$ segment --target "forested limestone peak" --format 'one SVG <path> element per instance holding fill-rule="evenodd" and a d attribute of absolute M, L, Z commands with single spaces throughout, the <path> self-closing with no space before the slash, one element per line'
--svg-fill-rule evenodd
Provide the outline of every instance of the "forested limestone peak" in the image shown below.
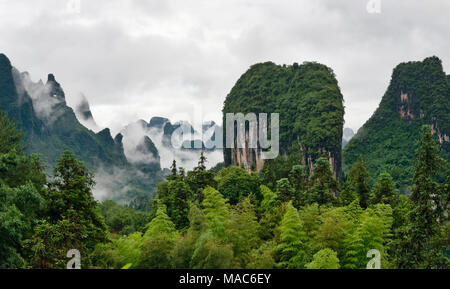
<path fill-rule="evenodd" d="M 305 62 L 300 65 L 296 63 L 292 65 L 277 65 L 272 62 L 253 64 L 238 80 L 225 99 L 223 110 L 224 124 L 226 113 L 279 113 L 280 121 L 280 153 L 285 156 L 295 154 L 311 170 L 316 159 L 325 153 L 332 165 L 335 176 L 339 178 L 341 167 L 341 153 L 344 107 L 343 102 L 343 97 L 332 69 L 322 64 L 314 62 Z M 243 165 L 249 171 L 252 167 L 259 171 L 263 165 L 259 157 L 259 151 L 235 149 L 224 149 L 225 165 Z"/>
<path fill-rule="evenodd" d="M 344 170 L 348 170 L 361 154 L 367 165 L 370 175 L 375 179 L 384 169 L 393 176 L 394 180 L 400 182 L 400 186 L 406 189 L 412 175 L 411 167 L 420 131 L 422 125 L 427 124 L 432 126 L 432 130 L 441 144 L 442 154 L 448 158 L 450 150 L 449 142 L 450 128 L 450 86 L 448 80 L 448 76 L 444 73 L 441 60 L 434 55 L 421 61 L 408 62 L 399 64 L 393 71 L 389 86 L 380 103 L 379 107 L 367 122 L 360 128 L 355 136 L 344 149 Z"/>

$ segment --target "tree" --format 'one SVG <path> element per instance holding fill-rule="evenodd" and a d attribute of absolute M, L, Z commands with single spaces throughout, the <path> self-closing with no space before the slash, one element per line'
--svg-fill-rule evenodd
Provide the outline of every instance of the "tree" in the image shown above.
<path fill-rule="evenodd" d="M 347 207 L 346 212 L 349 222 L 348 226 L 343 237 L 343 243 L 341 246 L 342 253 L 340 254 L 341 266 L 346 269 L 361 269 L 365 268 L 368 260 L 366 257 L 367 252 L 372 249 L 376 249 L 380 251 L 383 258 L 383 264 L 387 263 L 387 252 L 386 247 L 391 243 L 392 231 L 392 210 L 390 206 L 385 204 L 379 204 L 371 208 L 361 211 L 359 205 L 355 202 Z"/>
<path fill-rule="evenodd" d="M 202 234 L 196 243 L 192 257 L 190 267 L 194 269 L 227 269 L 232 268 L 234 259 L 233 252 L 231 245 L 223 243 L 215 237 L 210 231 L 206 233 Z"/>
<path fill-rule="evenodd" d="M 188 203 L 192 197 L 192 193 L 189 187 L 185 182 L 177 180 L 169 181 L 168 188 L 170 198 L 167 203 L 166 202 L 168 214 L 175 224 L 177 229 L 181 229 L 187 227 L 189 223 L 188 217 L 189 207 Z"/>
<path fill-rule="evenodd" d="M 352 167 L 349 174 L 349 178 L 353 188 L 358 196 L 360 202 L 360 206 L 364 209 L 368 207 L 369 203 L 370 196 L 369 175 L 367 171 L 365 163 L 362 158 L 362 156 L 359 156 L 358 160 Z"/>
<path fill-rule="evenodd" d="M 264 212 L 261 217 L 259 222 L 261 226 L 261 229 L 259 233 L 261 239 L 266 241 L 274 239 L 279 239 L 280 232 L 276 229 L 279 227 L 286 212 L 287 203 L 281 203 L 270 210 Z"/>
<path fill-rule="evenodd" d="M 213 235 L 221 240 L 225 239 L 225 224 L 229 216 L 229 209 L 227 201 L 220 193 L 220 192 L 209 186 L 203 190 L 204 199 L 202 203 L 203 211 L 205 215 L 208 220 L 210 230 L 211 230 Z"/>
<path fill-rule="evenodd" d="M 288 202 L 290 201 L 295 202 L 295 192 L 287 178 L 282 178 L 276 182 L 277 186 L 276 185 L 277 190 L 277 194 L 281 202 Z"/>
<path fill-rule="evenodd" d="M 22 241 L 22 232 L 25 225 L 20 211 L 13 205 L 9 206 L 0 201 L 0 269 L 11 268 L 20 268 L 26 263 L 19 251 L 19 248 L 23 245 Z"/>
<path fill-rule="evenodd" d="M 111 200 L 104 200 L 99 206 L 100 211 L 105 220 L 106 225 L 107 225 L 110 232 L 115 234 L 126 235 L 133 233 L 137 231 L 144 231 L 144 229 L 151 219 L 149 213 L 135 210 L 128 206 L 122 206 L 118 204 Z"/>
<path fill-rule="evenodd" d="M 204 150 L 202 150 L 200 156 L 200 157 L 197 168 L 200 170 L 206 170 L 206 165 L 207 159 L 205 155 L 204 154 Z"/>
<path fill-rule="evenodd" d="M 260 208 L 261 208 L 262 212 L 265 212 L 273 209 L 278 203 L 278 195 L 270 190 L 269 188 L 264 185 L 260 185 L 260 190 L 263 196 L 263 200 L 262 200 Z"/>
<path fill-rule="evenodd" d="M 21 146 L 21 142 L 23 137 L 23 133 L 17 129 L 15 124 L 13 121 L 9 120 L 6 113 L 0 110 L 0 154 L 4 154 L 13 151 L 19 153 L 23 152 L 23 147 Z"/>
<path fill-rule="evenodd" d="M 177 169 L 176 159 L 175 161 L 174 159 L 170 168 L 171 173 L 168 177 L 167 175 L 167 180 L 177 180 L 179 177 Z"/>
<path fill-rule="evenodd" d="M 311 175 L 309 180 L 310 184 L 310 202 L 316 202 L 320 204 L 331 204 L 335 203 L 336 199 L 336 194 L 338 187 L 337 181 L 333 176 L 331 169 L 330 163 L 326 157 L 320 157 L 317 161 L 314 167 L 313 173 Z"/>
<path fill-rule="evenodd" d="M 294 165 L 289 173 L 289 179 L 295 190 L 299 192 L 305 191 L 307 189 L 308 181 L 308 175 L 306 166 L 302 165 Z"/>
<path fill-rule="evenodd" d="M 214 171 L 210 170 L 206 170 L 206 165 L 207 159 L 202 150 L 198 164 L 193 170 L 188 172 L 186 177 L 186 181 L 194 195 L 194 199 L 200 204 L 203 199 L 202 190 L 208 186 L 215 187 L 215 183 L 214 176 L 215 176 Z"/>
<path fill-rule="evenodd" d="M 336 208 L 324 212 L 320 217 L 321 223 L 318 229 L 315 237 L 315 241 L 312 245 L 316 248 L 321 249 L 329 248 L 337 252 L 341 257 L 344 240 L 349 224 L 348 220 L 346 219 L 342 208 Z"/>
<path fill-rule="evenodd" d="M 189 220 L 189 228 L 182 238 L 177 240 L 171 253 L 171 260 L 173 268 L 178 269 L 186 269 L 191 268 L 191 263 L 195 248 L 198 241 L 201 235 L 209 232 L 209 228 L 208 226 L 206 217 L 201 210 L 196 204 L 191 202 L 188 216 Z"/>
<path fill-rule="evenodd" d="M 340 269 L 339 260 L 336 252 L 328 248 L 326 248 L 317 252 L 313 257 L 313 261 L 307 264 L 306 263 L 306 268 L 309 269 Z"/>
<path fill-rule="evenodd" d="M 247 264 L 251 261 L 250 255 L 250 251 L 256 248 L 260 245 L 260 239 L 258 234 L 260 229 L 260 225 L 257 221 L 256 214 L 253 206 L 251 203 L 249 198 L 245 198 L 235 206 L 232 209 L 227 226 L 226 235 L 227 243 L 231 244 L 233 249 L 234 255 L 239 263 L 241 268 L 245 268 Z"/>
<path fill-rule="evenodd" d="M 170 268 L 171 261 L 170 258 L 170 253 L 172 250 L 176 241 L 179 237 L 179 233 L 177 232 L 174 224 L 166 213 L 166 206 L 163 204 L 159 204 L 156 216 L 148 225 L 145 233 L 143 237 L 142 252 L 140 256 L 139 265 L 140 268 L 158 269 L 166 268 Z"/>
<path fill-rule="evenodd" d="M 276 182 L 283 178 L 289 178 L 290 181 L 297 182 L 294 179 L 298 178 L 303 173 L 295 169 L 293 172 L 293 168 L 302 162 L 301 155 L 297 153 L 300 149 L 297 144 L 294 144 L 291 149 L 291 153 L 287 156 L 280 155 L 274 159 L 265 160 L 264 165 L 260 173 L 262 183 L 268 187 L 272 190 L 276 190 Z M 300 164 L 298 169 L 302 169 Z M 297 175 L 298 172 L 300 175 Z"/>
<path fill-rule="evenodd" d="M 44 192 L 48 207 L 48 219 L 36 226 L 34 236 L 28 243 L 28 247 L 32 253 L 33 266 L 48 268 L 59 268 L 63 266 L 61 260 L 66 261 L 65 253 L 70 249 L 78 249 L 84 257 L 85 267 L 89 266 L 90 261 L 88 257 L 95 247 L 97 243 L 102 242 L 107 240 L 107 232 L 103 217 L 100 214 L 92 194 L 92 188 L 95 183 L 93 176 L 86 168 L 83 163 L 76 159 L 71 152 L 65 151 L 59 160 L 54 170 L 54 176 L 52 181 L 47 185 L 48 189 Z"/>
<path fill-rule="evenodd" d="M 7 118 L 7 114 L 0 110 L 0 184 L 4 184 L 10 187 L 16 187 L 24 185 L 31 181 L 37 190 L 41 191 L 46 182 L 46 176 L 40 160 L 36 154 L 24 155 L 25 148 L 22 143 L 23 137 L 23 132 L 17 129 L 15 123 Z"/>
<path fill-rule="evenodd" d="M 297 210 L 293 206 L 291 202 L 289 202 L 286 208 L 286 212 L 278 229 L 280 232 L 280 241 L 277 247 L 278 267 L 290 269 L 299 268 L 303 268 L 304 264 L 304 257 L 303 255 L 305 234 L 304 234 L 301 221 Z"/>
<path fill-rule="evenodd" d="M 122 236 L 117 239 L 113 239 L 112 242 L 106 243 L 99 243 L 96 247 L 92 255 L 93 263 L 95 268 L 120 269 L 128 264 L 131 264 L 129 268 L 138 268 L 141 256 L 142 236 L 142 232 L 135 232 L 127 236 Z"/>
<path fill-rule="evenodd" d="M 237 167 L 231 166 L 221 170 L 215 178 L 217 185 L 218 190 L 222 193 L 224 197 L 228 199 L 230 204 L 234 205 L 243 199 L 250 196 L 254 205 L 258 206 L 262 200 L 263 197 L 260 191 L 260 185 L 261 183 L 258 176 L 254 173 L 250 174 L 244 169 Z"/>
<path fill-rule="evenodd" d="M 157 197 L 153 201 L 153 216 L 158 208 L 158 203 L 166 205 L 168 215 L 172 220 L 175 224 L 177 229 L 182 229 L 189 225 L 188 216 L 189 207 L 188 203 L 194 199 L 193 193 L 190 188 L 179 176 L 174 176 L 170 181 L 164 182 L 157 184 Z"/>
<path fill-rule="evenodd" d="M 398 202 L 397 197 L 397 190 L 395 189 L 395 185 L 392 180 L 392 177 L 386 172 L 382 172 L 379 177 L 373 188 L 373 199 L 372 203 L 376 204 L 380 203 L 389 204 L 394 208 L 397 202 Z"/>
<path fill-rule="evenodd" d="M 354 190 L 350 180 L 347 177 L 347 179 L 341 188 L 339 198 L 342 205 L 346 206 L 353 202 L 353 201 L 358 200 L 359 203 L 359 199 L 358 196 Z"/>
<path fill-rule="evenodd" d="M 442 165 L 442 161 L 438 155 L 439 148 L 432 136 L 430 126 L 423 126 L 420 143 L 417 154 L 414 171 L 412 192 L 410 198 L 410 204 L 411 208 L 409 218 L 408 241 L 404 244 L 402 257 L 400 261 L 399 267 L 414 268 L 422 267 L 431 268 L 442 266 L 442 263 L 448 263 L 448 258 L 442 257 L 438 257 L 444 248 L 436 248 L 439 231 L 438 220 L 438 215 L 434 209 L 433 196 L 438 190 L 438 185 L 434 180 L 438 172 Z"/>
<path fill-rule="evenodd" d="M 289 174 L 289 180 L 292 185 L 295 192 L 295 199 L 294 206 L 298 207 L 302 206 L 308 203 L 307 191 L 308 189 L 308 173 L 306 165 L 294 165 L 291 170 Z"/>

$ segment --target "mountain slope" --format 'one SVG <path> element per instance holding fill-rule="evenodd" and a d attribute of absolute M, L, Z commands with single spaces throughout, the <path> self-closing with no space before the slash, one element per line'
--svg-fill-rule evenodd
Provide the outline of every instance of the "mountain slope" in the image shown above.
<path fill-rule="evenodd" d="M 450 151 L 449 139 L 450 133 L 450 86 L 446 75 L 443 70 L 441 60 L 436 57 L 430 57 L 420 62 L 411 62 L 399 64 L 394 70 L 389 86 L 376 111 L 346 146 L 343 152 L 344 164 L 344 170 L 348 170 L 357 159 L 359 155 L 362 155 L 367 165 L 370 175 L 375 178 L 384 170 L 390 173 L 404 191 L 409 183 L 412 176 L 412 167 L 420 131 L 420 127 L 425 124 L 432 125 L 433 131 L 440 143 L 443 156 L 448 159 Z"/>
<path fill-rule="evenodd" d="M 279 113 L 280 123 L 280 154 L 285 155 L 292 153 L 299 154 L 303 161 L 311 170 L 316 159 L 323 154 L 327 154 L 336 177 L 340 177 L 341 167 L 341 152 L 344 108 L 343 103 L 343 98 L 332 70 L 324 65 L 312 62 L 306 62 L 299 66 L 296 62 L 291 66 L 282 66 L 269 62 L 252 65 L 250 69 L 241 76 L 226 98 L 223 109 L 224 125 L 226 113 Z M 253 168 L 260 170 L 264 164 L 260 157 L 260 150 L 246 149 L 234 149 L 226 148 L 224 152 L 225 165 L 242 165 L 247 169 Z M 227 139 L 224 135 L 224 145 Z"/>
<path fill-rule="evenodd" d="M 95 121 L 91 112 L 89 103 L 85 96 L 81 93 L 81 98 L 79 102 L 75 107 L 74 111 L 78 119 L 82 125 L 94 131 L 100 131 L 99 127 Z"/>
<path fill-rule="evenodd" d="M 41 81 L 34 83 L 26 72 L 21 73 L 12 66 L 8 58 L 0 53 L 0 109 L 7 112 L 9 117 L 15 121 L 18 127 L 24 131 L 25 135 L 24 139 L 29 153 L 38 153 L 42 155 L 42 159 L 50 165 L 54 165 L 61 154 L 65 150 L 70 150 L 80 159 L 85 162 L 86 166 L 95 172 L 101 169 L 104 174 L 114 174 L 114 170 L 125 170 L 131 175 L 122 181 L 115 179 L 115 185 L 109 187 L 110 192 L 105 192 L 102 194 L 105 198 L 110 196 L 125 202 L 130 201 L 130 196 L 145 195 L 149 198 L 157 182 L 161 181 L 159 159 L 155 158 L 155 163 L 146 167 L 136 166 L 128 161 L 124 153 L 123 145 L 120 137 L 113 139 L 108 128 L 96 133 L 80 124 L 73 110 L 66 104 L 64 91 L 53 75 L 49 74 L 45 84 Z M 123 188 L 127 187 L 131 177 L 135 186 L 124 192 Z M 148 175 L 144 177 L 137 177 L 143 169 Z M 120 197 L 115 190 L 123 192 Z M 145 144 L 148 146 L 148 139 Z"/>

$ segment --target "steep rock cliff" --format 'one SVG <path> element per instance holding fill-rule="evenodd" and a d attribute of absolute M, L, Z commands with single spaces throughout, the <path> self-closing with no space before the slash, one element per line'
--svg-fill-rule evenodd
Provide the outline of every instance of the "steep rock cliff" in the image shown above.
<path fill-rule="evenodd" d="M 346 146 L 343 152 L 344 162 L 344 170 L 348 170 L 357 159 L 359 155 L 363 157 L 373 180 L 384 170 L 391 174 L 405 192 L 412 176 L 412 168 L 421 126 L 427 124 L 432 126 L 432 130 L 440 144 L 442 156 L 448 159 L 450 154 L 449 137 L 450 133 L 450 86 L 446 75 L 443 70 L 441 60 L 436 57 L 429 57 L 422 61 L 415 62 L 401 63 L 394 69 L 390 83 L 376 111 Z"/>
<path fill-rule="evenodd" d="M 327 66 L 313 62 L 306 62 L 301 65 L 296 64 L 279 66 L 271 62 L 254 64 L 250 69 L 241 76 L 225 99 L 223 110 L 224 146 L 226 142 L 226 113 L 279 113 L 280 132 L 280 154 L 284 156 L 296 153 L 311 170 L 317 158 L 324 154 L 328 157 L 336 178 L 339 178 L 341 171 L 341 152 L 344 108 L 343 103 L 343 98 L 333 71 Z M 261 148 L 252 149 L 248 148 L 238 148 L 224 148 L 224 155 L 225 165 L 233 165 L 242 166 L 248 170 L 253 169 L 259 171 L 264 165 L 264 161 L 261 157 Z M 248 142 L 248 127 L 245 134 Z"/>

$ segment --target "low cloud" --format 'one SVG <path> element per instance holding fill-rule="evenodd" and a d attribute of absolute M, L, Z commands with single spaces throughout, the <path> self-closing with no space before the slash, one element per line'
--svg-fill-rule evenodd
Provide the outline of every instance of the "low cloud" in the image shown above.
<path fill-rule="evenodd" d="M 136 169 L 131 170 L 115 167 L 104 168 L 106 167 L 100 167 L 94 173 L 96 184 L 93 189 L 93 195 L 96 200 L 101 201 L 108 199 L 109 200 L 113 200 L 121 204 L 126 204 L 135 197 L 135 193 L 136 189 L 130 185 L 136 177 L 145 178 L 145 174 Z M 155 192 L 148 192 L 149 199 Z"/>
<path fill-rule="evenodd" d="M 205 140 L 211 137 L 211 130 L 208 130 L 204 137 L 200 132 L 203 129 L 195 130 L 193 134 L 178 134 L 177 130 L 170 136 L 164 135 L 164 127 L 168 122 L 164 123 L 161 127 L 149 127 L 145 121 L 141 120 L 125 127 L 121 132 L 123 136 L 123 141 L 125 154 L 128 160 L 132 162 L 152 161 L 151 155 L 142 154 L 137 148 L 145 136 L 149 137 L 157 149 L 160 159 L 161 168 L 170 168 L 174 159 L 178 166 L 188 170 L 192 169 L 197 165 L 201 151 L 200 149 L 196 150 L 182 148 L 183 140 Z M 209 150 L 205 151 L 205 155 L 208 159 L 207 166 L 209 168 L 214 166 L 218 163 L 223 161 L 223 152 L 220 150 Z M 186 121 L 182 124 L 192 127 Z M 177 125 L 181 122 L 177 122 L 172 125 Z M 190 129 L 185 130 L 190 132 Z"/>
<path fill-rule="evenodd" d="M 48 82 L 45 85 L 41 80 L 35 83 L 31 80 L 30 76 L 27 72 L 21 73 L 16 69 L 14 67 L 13 72 L 14 82 L 20 98 L 24 96 L 25 91 L 32 100 L 33 107 L 38 117 L 42 120 L 48 125 L 52 125 L 63 113 L 63 111 L 57 108 L 58 104 L 64 103 L 64 99 L 56 95 L 52 95 L 51 93 L 53 89 L 53 84 Z"/>

